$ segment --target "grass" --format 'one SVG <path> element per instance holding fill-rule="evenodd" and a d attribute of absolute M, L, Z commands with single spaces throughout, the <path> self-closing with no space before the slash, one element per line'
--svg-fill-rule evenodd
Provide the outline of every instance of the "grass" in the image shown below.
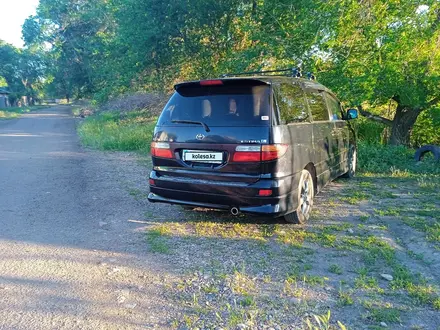
<path fill-rule="evenodd" d="M 347 291 L 343 291 L 341 288 L 338 293 L 338 305 L 341 306 L 347 306 L 352 305 L 354 304 L 354 300 L 352 296 L 352 293 Z"/>
<path fill-rule="evenodd" d="M 368 310 L 369 312 L 368 318 L 373 321 L 377 322 L 394 323 L 400 322 L 400 312 L 398 309 L 389 307 L 380 307 L 376 308 L 371 308 Z"/>
<path fill-rule="evenodd" d="M 355 288 L 373 291 L 381 294 L 384 293 L 384 289 L 380 288 L 378 282 L 376 278 L 369 276 L 361 275 L 355 279 Z"/>
<path fill-rule="evenodd" d="M 329 270 L 328 268 L 329 272 L 339 275 L 343 274 L 343 270 L 342 269 L 339 265 L 334 264 L 330 265 Z"/>
<path fill-rule="evenodd" d="M 414 161 L 413 157 L 414 157 L 415 150 L 401 146 L 391 146 L 362 142 L 362 141 L 358 143 L 358 156 L 359 172 L 363 175 L 369 177 L 386 176 L 394 178 L 415 178 L 420 179 L 422 175 L 440 175 L 440 167 L 435 161 L 428 159 L 419 163 Z"/>
<path fill-rule="evenodd" d="M 325 313 L 329 309 L 344 317 L 342 321 L 351 323 L 355 317 L 366 328 L 379 329 L 381 321 L 388 324 L 402 323 L 402 327 L 409 328 L 414 318 L 403 317 L 404 312 L 414 311 L 417 318 L 424 310 L 431 312 L 440 308 L 438 289 L 429 276 L 428 263 L 422 262 L 423 256 L 414 246 L 414 253 L 410 252 L 408 242 L 415 232 L 412 228 L 424 233 L 427 240 L 439 239 L 438 217 L 435 212 L 438 205 L 437 183 L 440 179 L 440 175 L 430 171 L 429 163 L 412 166 L 411 151 L 407 157 L 390 160 L 388 166 L 370 163 L 369 173 L 361 165 L 361 176 L 342 187 L 342 192 L 331 190 L 329 194 L 324 193 L 316 208 L 322 215 L 303 226 L 294 226 L 277 222 L 265 223 L 245 215 L 232 219 L 224 213 L 209 211 L 184 212 L 184 218 L 175 222 L 165 222 L 147 235 L 152 251 L 168 253 L 172 247 L 173 258 L 185 258 L 182 267 L 188 274 L 182 282 L 182 289 L 175 293 L 177 301 L 182 302 L 192 316 L 191 328 L 235 328 L 241 324 L 251 327 L 260 323 L 272 328 L 274 324 L 286 325 L 293 320 L 303 319 L 305 329 L 338 329 L 337 321 L 328 322 Z M 426 279 L 413 272 L 412 263 L 426 269 Z M 393 281 L 388 281 L 379 275 L 392 273 Z M 135 199 L 142 194 L 134 189 L 129 192 Z M 383 156 L 378 152 L 375 163 L 380 163 Z M 347 212 L 338 212 L 338 208 L 348 208 Z M 334 289 L 335 283 L 340 283 L 339 291 Z M 319 297 L 336 298 L 322 301 Z M 314 315 L 323 317 L 318 322 Z M 396 227 L 404 229 L 405 236 Z M 361 208 L 349 206 L 361 204 Z"/>
<path fill-rule="evenodd" d="M 78 133 L 83 144 L 90 147 L 101 150 L 124 151 L 136 151 L 149 152 L 153 132 L 156 122 L 156 118 L 150 116 L 145 112 L 135 111 L 124 115 L 114 112 L 108 112 L 88 117 L 78 128 Z"/>
<path fill-rule="evenodd" d="M 27 107 L 15 107 L 0 109 L 0 120 L 11 119 L 19 118 L 22 114 L 37 110 L 48 107 L 46 106 L 29 106 Z"/>
<path fill-rule="evenodd" d="M 167 232 L 160 229 L 153 229 L 149 231 L 148 231 L 146 235 L 147 242 L 149 246 L 151 252 L 155 253 L 159 253 L 166 254 L 170 252 L 170 248 L 164 236 L 168 233 Z"/>

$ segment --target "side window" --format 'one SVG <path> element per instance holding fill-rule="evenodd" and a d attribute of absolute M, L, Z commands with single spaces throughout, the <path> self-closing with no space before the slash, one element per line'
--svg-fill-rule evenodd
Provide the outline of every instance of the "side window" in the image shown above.
<path fill-rule="evenodd" d="M 342 118 L 342 114 L 341 109 L 340 102 L 332 96 L 326 93 L 326 98 L 327 102 L 330 112 L 331 116 L 331 120 L 341 120 Z"/>
<path fill-rule="evenodd" d="M 305 103 L 304 94 L 303 90 L 299 85 L 293 84 L 279 84 L 281 85 L 274 86 L 276 97 L 277 104 L 279 109 L 281 121 L 282 124 L 297 123 L 307 121 L 309 117 L 309 112 Z"/>
<path fill-rule="evenodd" d="M 306 93 L 306 97 L 312 114 L 313 120 L 314 121 L 328 121 L 329 119 L 329 113 L 322 93 L 317 91 L 307 91 Z"/>

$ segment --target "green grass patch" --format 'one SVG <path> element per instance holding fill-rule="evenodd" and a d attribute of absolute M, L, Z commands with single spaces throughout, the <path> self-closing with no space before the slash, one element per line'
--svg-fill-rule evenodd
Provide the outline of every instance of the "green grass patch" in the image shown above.
<path fill-rule="evenodd" d="M 343 274 L 343 270 L 342 269 L 339 265 L 333 264 L 329 266 L 329 272 L 339 275 Z"/>
<path fill-rule="evenodd" d="M 354 304 L 354 300 L 352 296 L 352 293 L 347 291 L 343 291 L 341 288 L 338 293 L 338 299 L 337 304 L 340 306 L 347 306 L 352 305 Z"/>
<path fill-rule="evenodd" d="M 156 122 L 156 118 L 150 116 L 144 112 L 136 111 L 138 112 L 131 112 L 125 115 L 113 112 L 108 112 L 89 117 L 79 126 L 78 133 L 83 144 L 90 147 L 101 150 L 138 151 L 149 152 L 153 132 Z"/>
<path fill-rule="evenodd" d="M 307 274 L 305 272 L 308 268 L 303 266 L 301 270 L 301 267 L 295 265 L 292 269 L 288 276 L 286 280 L 289 284 L 300 282 L 313 286 L 318 285 L 323 286 L 328 279 L 327 277 L 318 276 Z"/>
<path fill-rule="evenodd" d="M 395 146 L 383 145 L 376 143 L 367 143 L 362 141 L 358 143 L 358 165 L 359 172 L 365 176 L 386 176 L 396 178 L 415 178 L 420 179 L 420 174 L 429 174 L 440 175 L 440 167 L 436 162 L 429 158 L 419 163 L 413 160 L 415 151 L 416 150 L 402 146 Z"/>
<path fill-rule="evenodd" d="M 150 248 L 150 251 L 156 253 L 161 253 L 165 254 L 170 252 L 170 248 L 169 245 L 166 240 L 166 237 L 164 237 L 167 233 L 167 232 L 160 229 L 153 229 L 149 231 L 148 231 L 146 235 L 147 242 Z"/>
<path fill-rule="evenodd" d="M 369 314 L 368 318 L 376 322 L 395 323 L 400 322 L 400 312 L 399 310 L 395 308 L 383 307 L 378 307 L 374 308 L 370 308 L 369 310 Z"/>
<path fill-rule="evenodd" d="M 426 282 L 423 278 L 414 276 L 408 269 L 402 266 L 394 266 L 393 280 L 390 284 L 390 286 L 393 290 L 402 289 L 407 291 L 409 296 L 414 299 L 416 303 L 428 305 L 431 305 L 433 308 L 438 309 L 440 302 L 440 297 L 437 295 L 436 290 L 432 285 L 426 284 Z"/>
<path fill-rule="evenodd" d="M 48 107 L 46 106 L 30 106 L 26 107 L 16 107 L 6 108 L 0 109 L 0 120 L 9 119 L 19 118 L 22 114 L 37 110 Z"/>

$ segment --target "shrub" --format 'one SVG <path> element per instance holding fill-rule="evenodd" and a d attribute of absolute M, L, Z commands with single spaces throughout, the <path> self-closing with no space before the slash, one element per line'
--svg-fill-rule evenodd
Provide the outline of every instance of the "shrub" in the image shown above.
<path fill-rule="evenodd" d="M 360 172 L 367 173 L 365 172 L 384 174 L 388 174 L 392 176 L 410 176 L 414 174 L 440 174 L 440 168 L 439 164 L 428 158 L 425 161 L 418 163 L 414 161 L 414 156 L 415 150 L 413 149 L 402 146 L 393 146 L 377 144 L 372 144 L 361 141 L 358 144 L 358 168 Z"/>

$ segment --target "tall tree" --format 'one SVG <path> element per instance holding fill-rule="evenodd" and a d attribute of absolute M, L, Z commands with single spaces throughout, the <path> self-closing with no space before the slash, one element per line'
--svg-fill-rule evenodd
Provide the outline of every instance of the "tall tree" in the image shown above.
<path fill-rule="evenodd" d="M 33 103 L 38 96 L 44 74 L 45 65 L 44 64 L 44 56 L 40 51 L 29 49 L 18 49 L 11 45 L 0 41 L 0 61 L 2 64 L 0 67 L 0 76 L 2 76 L 10 89 L 12 93 L 12 98 L 17 99 L 25 97 L 25 102 Z"/>
<path fill-rule="evenodd" d="M 315 55 L 315 63 L 321 78 L 328 85 L 337 90 L 343 99 L 356 102 L 362 114 L 373 120 L 379 121 L 391 128 L 390 143 L 395 145 L 402 144 L 409 145 L 412 128 L 421 112 L 428 110 L 440 101 L 440 3 L 432 0 L 420 1 L 380 0 L 357 1 L 347 0 L 330 0 L 321 7 L 329 16 L 327 33 L 320 44 L 322 52 Z M 373 113 L 362 108 L 363 103 L 373 107 L 390 103 L 394 104 L 393 117 L 387 118 Z"/>

